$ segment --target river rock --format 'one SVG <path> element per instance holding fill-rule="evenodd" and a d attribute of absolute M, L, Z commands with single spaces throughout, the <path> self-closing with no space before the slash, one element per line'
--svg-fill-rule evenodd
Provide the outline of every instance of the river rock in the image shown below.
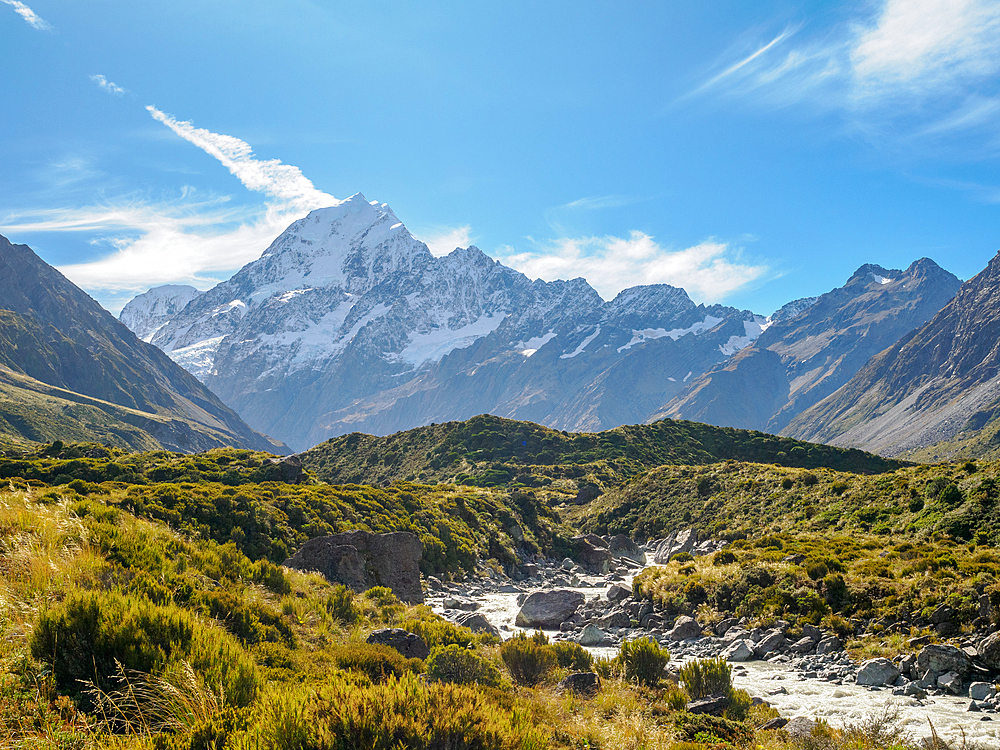
<path fill-rule="evenodd" d="M 606 595 L 609 602 L 617 603 L 630 598 L 632 594 L 631 590 L 623 586 L 614 583 L 608 590 Z"/>
<path fill-rule="evenodd" d="M 765 634 L 755 648 L 755 652 L 758 657 L 765 657 L 772 653 L 779 652 L 787 646 L 787 641 L 783 634 L 777 630 L 773 630 Z"/>
<path fill-rule="evenodd" d="M 950 671 L 938 677 L 937 681 L 938 687 L 954 695 L 958 695 L 961 693 L 962 679 L 956 672 Z"/>
<path fill-rule="evenodd" d="M 625 628 L 631 626 L 631 618 L 627 611 L 617 609 L 595 620 L 595 624 L 602 628 Z"/>
<path fill-rule="evenodd" d="M 702 635 L 702 628 L 694 618 L 682 615 L 675 620 L 674 625 L 668 635 L 671 640 L 680 641 L 695 638 L 700 638 Z"/>
<path fill-rule="evenodd" d="M 918 653 L 916 665 L 918 672 L 922 675 L 932 674 L 939 675 L 954 671 L 960 678 L 964 678 L 969 672 L 971 668 L 971 660 L 962 650 L 957 647 L 946 644 L 929 644 Z"/>
<path fill-rule="evenodd" d="M 802 626 L 803 636 L 811 639 L 814 643 L 818 643 L 823 637 L 823 632 L 820 627 L 807 623 Z"/>
<path fill-rule="evenodd" d="M 807 654 L 814 649 L 815 643 L 812 639 L 807 636 L 803 636 L 802 638 L 789 646 L 788 645 L 788 650 L 797 654 Z"/>
<path fill-rule="evenodd" d="M 305 542 L 295 555 L 285 561 L 285 567 L 306 571 L 317 571 L 331 582 L 345 585 L 360 592 L 376 586 L 388 586 L 400 600 L 409 603 L 423 603 L 423 595 L 420 583 L 419 563 L 423 552 L 421 541 L 417 535 L 407 532 L 377 534 L 356 530 L 312 539 Z"/>
<path fill-rule="evenodd" d="M 547 591 L 537 591 L 528 596 L 524 602 L 516 618 L 515 623 L 518 627 L 526 628 L 535 627 L 549 629 L 557 629 L 561 623 L 567 621 L 577 610 L 584 603 L 585 597 L 578 592 L 562 589 Z"/>
<path fill-rule="evenodd" d="M 983 701 L 993 697 L 996 693 L 996 689 L 991 684 L 984 682 L 974 682 L 969 686 L 968 695 L 969 698 L 976 701 Z"/>
<path fill-rule="evenodd" d="M 414 658 L 425 659 L 430 653 L 429 649 L 425 642 L 420 636 L 398 628 L 375 630 L 367 638 L 367 643 L 390 646 L 406 658 Z"/>
<path fill-rule="evenodd" d="M 720 637 L 724 637 L 731 628 L 735 627 L 738 623 L 738 619 L 734 617 L 730 617 L 722 620 L 717 624 L 715 625 L 714 630 L 715 634 Z"/>
<path fill-rule="evenodd" d="M 570 674 L 559 683 L 558 689 L 584 695 L 595 695 L 600 689 L 600 681 L 598 675 L 592 672 L 580 672 Z"/>
<path fill-rule="evenodd" d="M 734 641 L 725 649 L 719 655 L 727 661 L 734 662 L 742 662 L 754 660 L 755 656 L 753 646 L 745 640 L 740 639 Z"/>
<path fill-rule="evenodd" d="M 658 544 L 653 557 L 654 564 L 661 565 L 666 564 L 673 556 L 682 552 L 690 553 L 698 541 L 698 531 L 692 528 L 670 534 Z"/>
<path fill-rule="evenodd" d="M 592 572 L 600 574 L 607 574 L 612 560 L 612 554 L 603 544 L 603 540 L 593 535 L 573 537 L 572 541 L 575 547 L 575 558 L 583 567 Z M 594 543 L 593 539 L 597 540 L 601 546 Z"/>
<path fill-rule="evenodd" d="M 645 554 L 631 538 L 623 534 L 619 534 L 611 538 L 606 546 L 612 554 L 617 557 L 625 557 L 641 564 L 645 564 Z"/>
<path fill-rule="evenodd" d="M 994 670 L 1000 670 L 1000 632 L 991 634 L 979 642 L 978 649 L 981 660 L 985 665 Z"/>
<path fill-rule="evenodd" d="M 825 655 L 838 652 L 843 650 L 843 645 L 840 640 L 836 635 L 829 635 L 829 636 L 822 638 L 816 646 L 816 655 Z"/>
<path fill-rule="evenodd" d="M 460 616 L 455 620 L 456 624 L 466 627 L 476 633 L 486 633 L 499 638 L 500 632 L 483 614 L 472 612 Z"/>
<path fill-rule="evenodd" d="M 807 739 L 811 737 L 812 733 L 816 726 L 816 720 L 803 716 L 798 716 L 789 720 L 783 729 L 793 738 L 798 739 Z"/>
<path fill-rule="evenodd" d="M 606 633 L 594 625 L 588 624 L 583 629 L 578 639 L 578 643 L 583 646 L 596 646 L 602 642 L 606 636 Z"/>
<path fill-rule="evenodd" d="M 857 676 L 856 681 L 857 685 L 876 686 L 892 685 L 901 674 L 887 658 L 878 657 L 863 662 Z"/>

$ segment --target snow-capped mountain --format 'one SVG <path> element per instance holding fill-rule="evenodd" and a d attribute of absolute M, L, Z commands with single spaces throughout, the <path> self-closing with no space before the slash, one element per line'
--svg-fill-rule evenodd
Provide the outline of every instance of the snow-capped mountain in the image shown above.
<path fill-rule="evenodd" d="M 177 314 L 193 299 L 203 293 L 194 287 L 185 285 L 165 285 L 150 290 L 132 299 L 120 313 L 119 319 L 143 341 L 149 342 L 152 337 L 169 319 Z"/>
<path fill-rule="evenodd" d="M 177 314 L 160 313 L 174 293 L 154 289 L 127 305 L 121 320 L 150 331 L 150 340 L 204 382 L 254 426 L 300 449 L 337 434 L 358 431 L 381 433 L 483 413 L 530 419 L 558 428 L 598 430 L 644 419 L 683 388 L 686 381 L 751 343 L 767 325 L 764 318 L 728 307 L 695 305 L 683 290 L 662 284 L 625 290 L 608 303 L 584 280 L 535 282 L 470 247 L 437 258 L 405 228 L 388 206 L 356 195 L 295 222 L 256 260 L 210 291 L 191 298 Z"/>

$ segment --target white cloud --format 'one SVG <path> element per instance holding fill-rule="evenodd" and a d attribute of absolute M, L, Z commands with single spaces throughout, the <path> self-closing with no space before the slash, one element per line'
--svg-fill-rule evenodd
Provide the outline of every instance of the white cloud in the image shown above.
<path fill-rule="evenodd" d="M 97 74 L 89 76 L 90 80 L 96 83 L 103 90 L 110 94 L 120 96 L 126 94 L 126 90 L 113 82 L 108 80 L 104 75 Z"/>
<path fill-rule="evenodd" d="M 998 0 L 881 0 L 870 14 L 806 36 L 804 27 L 788 27 L 778 35 L 734 52 L 735 62 L 721 62 L 721 72 L 709 74 L 705 82 L 694 89 L 688 97 L 715 92 L 752 98 L 756 102 L 772 106 L 807 105 L 820 111 L 839 110 L 850 124 L 869 134 L 902 139 L 925 138 L 956 127 L 979 132 L 982 138 L 992 139 L 997 121 L 992 115 L 1000 99 L 995 92 L 1000 66 L 1000 6 Z"/>
<path fill-rule="evenodd" d="M 256 160 L 249 144 L 237 138 L 200 129 L 149 107 L 151 115 L 182 137 L 218 159 L 248 188 L 266 194 L 270 199 L 265 205 L 246 208 L 230 207 L 228 197 L 203 198 L 187 187 L 175 200 L 127 199 L 78 208 L 25 211 L 10 214 L 0 220 L 1 230 L 11 233 L 74 232 L 96 237 L 90 244 L 110 247 L 112 251 L 98 260 L 61 266 L 59 270 L 102 302 L 109 309 L 116 312 L 134 295 L 156 285 L 168 283 L 188 283 L 204 289 L 229 276 L 235 270 L 258 257 L 288 225 L 312 209 L 332 205 L 337 199 L 315 188 L 297 167 L 274 160 Z"/>
<path fill-rule="evenodd" d="M 440 257 L 448 254 L 457 248 L 467 248 L 473 243 L 470 225 L 456 227 L 434 227 L 413 232 L 414 236 L 425 243 L 434 257 Z"/>
<path fill-rule="evenodd" d="M 298 167 L 284 164 L 277 159 L 261 160 L 255 158 L 251 146 L 238 138 L 194 127 L 191 122 L 178 120 L 152 106 L 146 107 L 155 119 L 163 123 L 178 135 L 217 159 L 250 190 L 261 192 L 299 210 L 306 211 L 330 205 L 337 201 L 334 197 L 319 190 L 304 176 Z"/>
<path fill-rule="evenodd" d="M 531 252 L 517 253 L 512 250 L 499 259 L 530 277 L 551 280 L 583 276 L 606 299 L 612 299 L 620 290 L 637 285 L 663 283 L 684 288 L 695 299 L 717 302 L 738 289 L 759 278 L 768 270 L 766 266 L 740 262 L 739 251 L 726 243 L 709 241 L 681 250 L 674 250 L 660 246 L 652 236 L 633 230 L 627 238 L 613 237 L 564 238 Z"/>
<path fill-rule="evenodd" d="M 49 24 L 37 15 L 33 10 L 23 3 L 18 0 L 0 0 L 0 1 L 10 6 L 32 27 L 39 30 L 47 30 L 51 28 Z"/>
<path fill-rule="evenodd" d="M 923 95 L 950 90 L 956 86 L 995 75 L 1000 69 L 1000 3 L 983 0 L 888 0 L 874 25 L 860 29 L 850 54 L 857 95 L 880 97 L 909 93 Z"/>

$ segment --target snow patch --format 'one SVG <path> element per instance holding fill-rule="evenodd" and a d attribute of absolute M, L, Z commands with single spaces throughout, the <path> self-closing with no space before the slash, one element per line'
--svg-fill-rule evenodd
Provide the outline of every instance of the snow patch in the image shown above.
<path fill-rule="evenodd" d="M 675 341 L 683 336 L 690 334 L 697 335 L 718 325 L 724 319 L 706 315 L 703 321 L 694 323 L 689 328 L 665 330 L 665 328 L 633 330 L 633 338 L 627 343 L 616 350 L 620 353 L 646 341 L 667 337 Z"/>
<path fill-rule="evenodd" d="M 168 356 L 174 361 L 201 381 L 211 372 L 215 356 L 225 336 L 219 336 L 200 341 L 194 344 L 168 352 Z"/>
<path fill-rule="evenodd" d="M 416 367 L 428 362 L 436 362 L 454 350 L 467 347 L 477 340 L 486 336 L 496 330 L 507 316 L 503 315 L 485 315 L 467 325 L 457 329 L 440 328 L 426 333 L 411 333 L 408 345 L 398 354 L 401 360 Z"/>
<path fill-rule="evenodd" d="M 891 283 L 893 279 L 881 276 L 873 273 L 872 277 L 875 281 L 881 285 L 885 285 Z"/>
<path fill-rule="evenodd" d="M 520 352 L 523 356 L 527 358 L 530 357 L 537 352 L 537 349 L 525 349 Z"/>
<path fill-rule="evenodd" d="M 564 354 L 560 355 L 559 359 L 565 359 L 574 358 L 584 351 L 589 344 L 600 334 L 602 326 L 598 325 L 593 333 L 587 336 L 576 348 L 572 353 Z"/>
<path fill-rule="evenodd" d="M 692 377 L 693 373 L 692 371 L 688 371 L 690 372 L 684 377 L 682 382 L 686 383 Z"/>
<path fill-rule="evenodd" d="M 748 346 L 759 337 L 770 324 L 770 322 L 759 316 L 755 316 L 753 320 L 749 321 L 743 321 L 745 335 L 741 337 L 739 336 L 731 336 L 726 343 L 719 346 L 720 351 L 726 356 L 731 356 L 735 354 Z"/>
<path fill-rule="evenodd" d="M 557 335 L 554 330 L 550 329 L 547 333 L 541 336 L 537 336 L 525 341 L 518 342 L 515 346 L 516 349 L 527 350 L 532 350 L 533 353 L 544 346 L 549 341 Z"/>

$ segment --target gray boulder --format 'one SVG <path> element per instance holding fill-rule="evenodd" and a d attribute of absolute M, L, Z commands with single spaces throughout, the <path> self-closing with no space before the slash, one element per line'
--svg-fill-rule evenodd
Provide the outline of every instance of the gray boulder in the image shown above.
<path fill-rule="evenodd" d="M 625 628 L 631 626 L 631 618 L 628 612 L 620 609 L 617 609 L 599 618 L 594 623 L 602 628 Z"/>
<path fill-rule="evenodd" d="M 456 624 L 466 627 L 476 633 L 486 633 L 496 637 L 500 636 L 499 630 L 482 614 L 474 612 L 461 615 L 455 619 Z"/>
<path fill-rule="evenodd" d="M 275 480 L 287 483 L 302 483 L 306 478 L 299 455 L 291 455 L 265 459 L 262 464 L 265 469 L 265 475 L 268 480 Z"/>
<path fill-rule="evenodd" d="M 805 716 L 798 716 L 789 720 L 784 727 L 785 731 L 793 738 L 803 740 L 810 738 L 817 723 L 815 720 Z"/>
<path fill-rule="evenodd" d="M 694 529 L 688 529 L 683 531 L 672 533 L 658 544 L 653 556 L 653 563 L 659 565 L 666 564 L 673 556 L 682 552 L 690 553 L 698 542 L 698 532 Z"/>
<path fill-rule="evenodd" d="M 758 657 L 765 657 L 769 654 L 782 651 L 787 645 L 787 641 L 784 635 L 780 631 L 774 630 L 767 633 L 757 645 L 755 651 Z"/>
<path fill-rule="evenodd" d="M 674 625 L 668 635 L 671 640 L 680 641 L 695 638 L 700 638 L 702 635 L 702 628 L 694 618 L 682 615 L 675 620 Z"/>
<path fill-rule="evenodd" d="M 954 695 L 958 695 L 961 693 L 962 679 L 956 672 L 948 672 L 938 677 L 937 682 L 938 687 Z"/>
<path fill-rule="evenodd" d="M 605 639 L 606 635 L 601 629 L 592 624 L 588 624 L 583 629 L 578 639 L 578 643 L 583 646 L 597 646 Z"/>
<path fill-rule="evenodd" d="M 788 650 L 797 654 L 807 654 L 812 651 L 815 646 L 815 642 L 807 636 L 804 637 L 789 646 L 788 645 Z"/>
<path fill-rule="evenodd" d="M 916 665 L 918 673 L 922 675 L 940 675 L 950 672 L 955 672 L 960 678 L 964 678 L 971 671 L 971 658 L 960 648 L 946 644 L 928 644 L 918 653 Z"/>
<path fill-rule="evenodd" d="M 985 665 L 994 670 L 1000 670 L 1000 631 L 989 635 L 980 642 L 978 646 L 978 650 L 981 660 Z"/>
<path fill-rule="evenodd" d="M 360 592 L 376 586 L 388 586 L 400 600 L 409 603 L 423 603 L 423 595 L 420 583 L 419 563 L 422 556 L 422 545 L 418 536 L 408 532 L 396 532 L 385 534 L 374 534 L 358 530 L 308 540 L 284 565 L 294 569 L 319 572 L 332 583 L 342 584 Z"/>
<path fill-rule="evenodd" d="M 704 698 L 693 700 L 687 703 L 686 710 L 692 714 L 707 714 L 715 716 L 721 716 L 728 707 L 730 702 L 729 698 L 723 694 L 714 694 Z"/>
<path fill-rule="evenodd" d="M 645 554 L 631 538 L 623 534 L 619 534 L 611 538 L 608 542 L 607 547 L 612 554 L 616 557 L 625 557 L 635 561 L 641 564 L 645 564 Z"/>
<path fill-rule="evenodd" d="M 969 686 L 968 695 L 969 698 L 976 701 L 982 701 L 991 698 L 996 694 L 996 690 L 990 683 L 982 682 L 974 682 Z"/>
<path fill-rule="evenodd" d="M 857 685 L 874 686 L 892 685 L 900 675 L 899 670 L 886 658 L 879 657 L 863 662 L 857 676 L 856 681 Z"/>
<path fill-rule="evenodd" d="M 725 649 L 719 655 L 727 661 L 734 662 L 742 662 L 754 660 L 755 656 L 753 646 L 748 641 L 740 639 L 734 641 Z"/>
<path fill-rule="evenodd" d="M 537 591 L 528 596 L 524 602 L 516 618 L 515 623 L 518 627 L 527 628 L 535 627 L 547 629 L 557 629 L 561 624 L 569 619 L 585 601 L 585 597 L 578 592 L 562 589 L 547 591 Z"/>
<path fill-rule="evenodd" d="M 603 546 L 603 542 L 600 538 L 592 535 L 574 537 L 571 541 L 575 544 L 575 558 L 583 567 L 592 572 L 600 574 L 608 573 L 612 558 L 611 552 Z M 595 539 L 599 544 L 595 545 Z"/>
<path fill-rule="evenodd" d="M 406 658 L 413 658 L 426 659 L 430 652 L 425 642 L 420 636 L 398 628 L 374 630 L 367 638 L 367 643 L 388 646 L 394 649 Z"/>
<path fill-rule="evenodd" d="M 843 650 L 843 645 L 840 640 L 836 635 L 831 635 L 821 639 L 816 646 L 816 655 L 824 655 L 841 651 Z"/>
<path fill-rule="evenodd" d="M 628 588 L 614 583 L 609 589 L 606 595 L 609 602 L 617 603 L 632 597 L 632 591 Z"/>

